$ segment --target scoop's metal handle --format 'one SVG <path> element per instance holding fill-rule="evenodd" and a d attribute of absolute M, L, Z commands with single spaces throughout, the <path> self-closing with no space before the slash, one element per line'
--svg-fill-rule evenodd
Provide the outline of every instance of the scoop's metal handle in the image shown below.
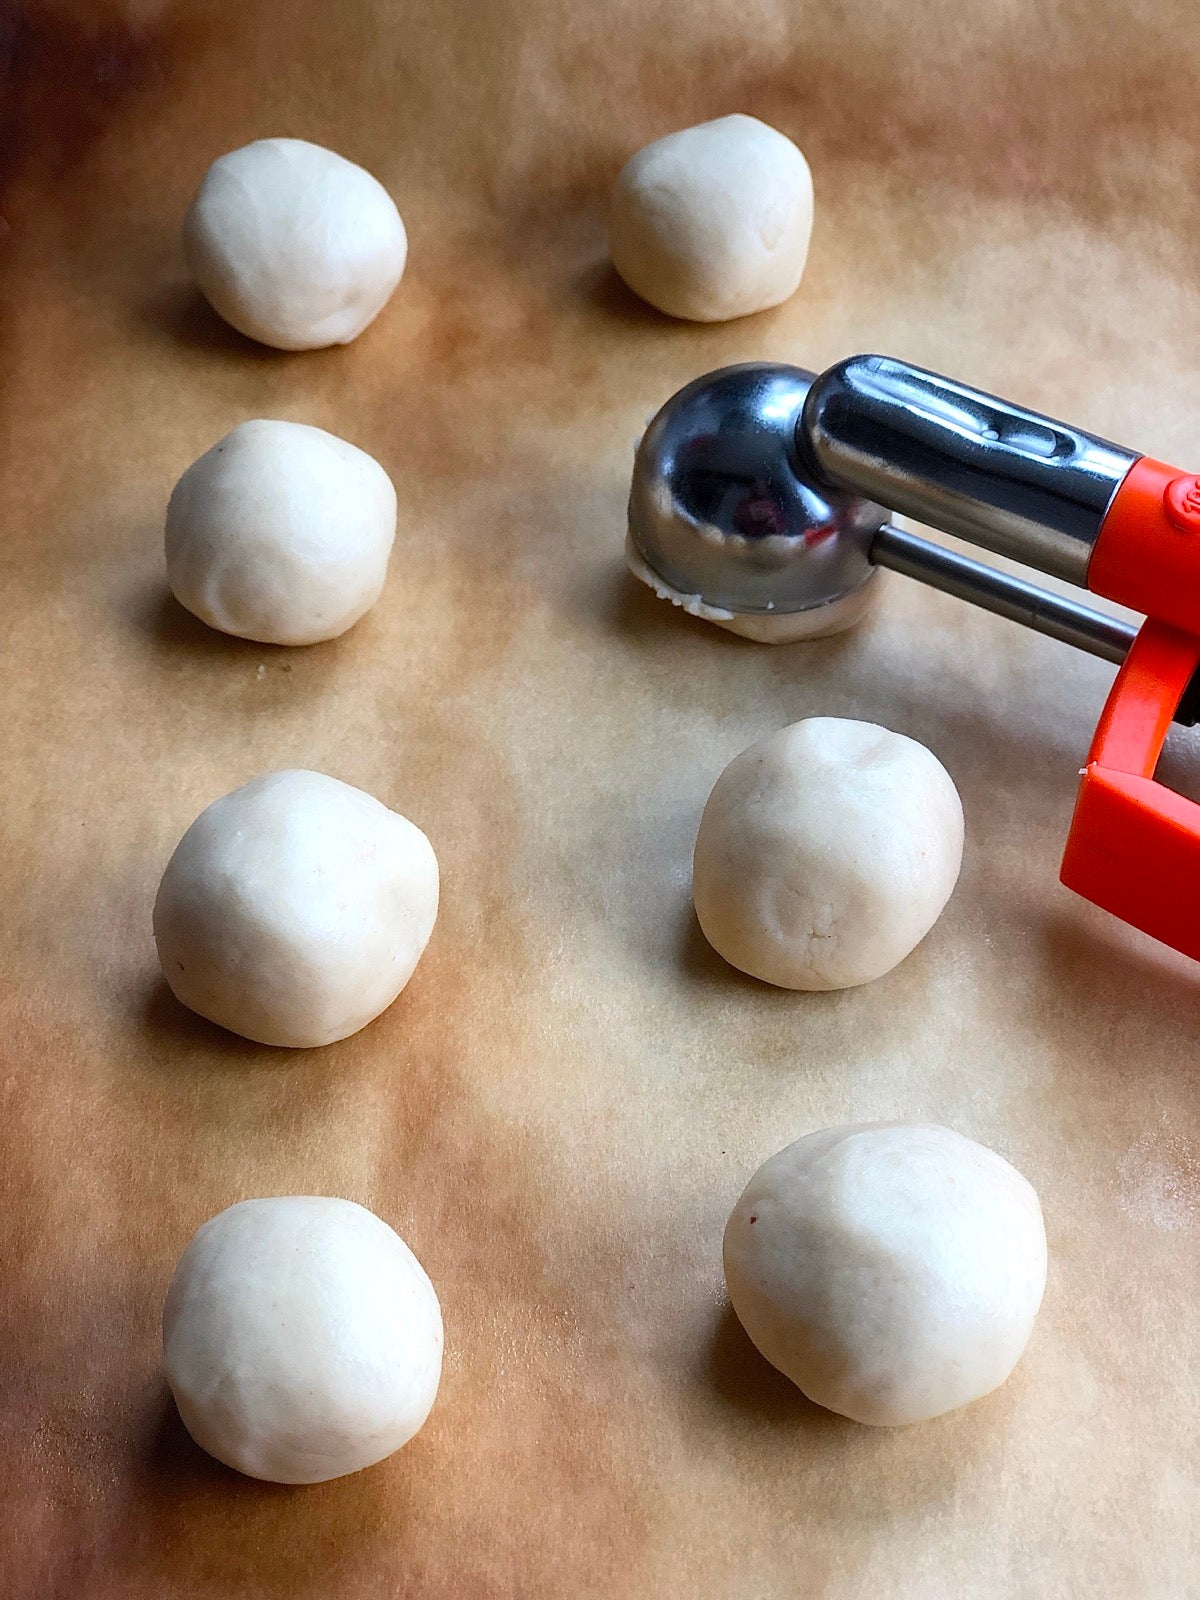
<path fill-rule="evenodd" d="M 1007 557 L 1084 587 L 1092 551 L 1113 498 L 1139 456 L 1098 437 L 940 375 L 889 357 L 857 354 L 816 377 L 807 396 L 798 429 L 798 444 L 823 480 Z"/>

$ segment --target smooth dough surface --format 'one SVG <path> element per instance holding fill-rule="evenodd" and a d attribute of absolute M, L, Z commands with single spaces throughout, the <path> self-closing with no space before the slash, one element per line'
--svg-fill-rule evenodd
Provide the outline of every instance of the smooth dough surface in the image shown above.
<path fill-rule="evenodd" d="M 349 1200 L 310 1195 L 250 1200 L 233 1205 L 201 1226 L 177 1264 L 165 1301 L 163 1319 L 164 1365 L 181 1418 L 195 1441 L 217 1459 L 251 1477 L 292 1484 L 320 1482 L 360 1470 L 388 1456 L 416 1435 L 437 1397 L 444 1330 L 437 1294 L 423 1268 L 404 1241 L 379 1217 Z"/>
<path fill-rule="evenodd" d="M 736 113 L 667 135 L 642 148 L 625 164 L 615 184 L 610 207 L 610 253 L 617 271 L 634 292 L 670 316 L 705 322 L 737 318 L 780 304 L 794 293 L 804 272 L 813 222 L 813 189 L 810 169 L 801 151 L 784 135 L 756 118 Z"/>
<path fill-rule="evenodd" d="M 209 625 L 241 638 L 287 645 L 308 644 L 339 637 L 373 606 L 383 589 L 396 526 L 396 491 L 387 473 L 369 454 L 322 429 L 294 422 L 260 419 L 238 425 L 185 471 L 171 495 L 166 516 L 165 544 L 168 581 L 178 601 Z"/>
<path fill-rule="evenodd" d="M 802 1138 L 766 1162 L 753 1177 L 733 1210 L 724 1236 L 724 1268 L 731 1303 L 756 1348 L 816 1403 L 862 1423 L 885 1426 L 921 1421 L 970 1403 L 1004 1383 L 1025 1348 L 1044 1292 L 1047 1244 L 1040 1205 L 1028 1181 L 997 1153 L 947 1128 L 927 1124 L 875 1123 L 827 1129 Z"/>
<path fill-rule="evenodd" d="M 836 718 L 811 718 L 758 741 L 731 762 L 718 779 L 703 812 L 693 858 L 693 901 L 707 940 L 732 965 L 767 982 L 790 989 L 827 990 L 867 983 L 892 969 L 922 940 L 940 915 L 958 879 L 963 849 L 963 813 L 957 790 L 941 763 L 921 743 L 873 724 Z"/>
<path fill-rule="evenodd" d="M 435 853 L 422 830 L 366 793 L 322 773 L 289 769 L 261 776 L 207 807 L 183 835 L 164 872 L 154 908 L 153 929 L 163 974 L 178 999 L 197 1013 L 247 1038 L 272 1045 L 302 1047 L 322 1046 L 354 1033 L 386 1009 L 408 982 L 432 932 L 438 908 L 439 876 Z"/>
<path fill-rule="evenodd" d="M 392 197 L 370 173 L 326 148 L 297 139 L 271 138 L 252 142 L 217 159 L 208 170 L 184 219 L 183 242 L 187 263 L 205 297 L 224 319 L 248 337 L 284 350 L 303 350 L 351 342 L 377 316 L 401 279 L 407 256 L 407 233 Z"/>

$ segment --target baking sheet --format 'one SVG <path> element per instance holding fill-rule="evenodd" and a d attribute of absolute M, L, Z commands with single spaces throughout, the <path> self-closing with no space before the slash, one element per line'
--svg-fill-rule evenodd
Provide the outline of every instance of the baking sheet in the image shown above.
<path fill-rule="evenodd" d="M 897 579 L 873 621 L 840 640 L 774 650 L 738 642 L 668 610 L 622 575 L 623 514 L 633 443 L 659 402 L 707 367 L 765 355 L 815 367 L 868 347 L 927 363 L 1185 465 L 1200 465 L 1197 17 L 1188 3 L 749 0 L 577 7 L 558 0 L 290 1 L 57 0 L 2 12 L 4 265 L 0 304 L 4 795 L 0 807 L 0 1438 L 0 1586 L 8 1596 L 542 1597 L 1186 1596 L 1197 1582 L 1197 969 L 1060 890 L 1055 877 L 1080 763 L 1111 671 Z M 907 1431 L 871 1432 L 816 1410 L 755 1356 L 724 1305 L 719 1244 L 726 1213 L 755 1165 L 795 1136 L 827 1123 L 894 1116 L 939 1119 L 1003 1151 L 1040 1189 L 1052 1248 L 1048 1295 L 1027 1356 L 1003 1390 L 966 1411 Z M 440 1289 L 449 1341 L 441 1398 L 420 1438 L 389 1462 L 354 1478 L 297 1491 L 242 1480 L 201 1455 L 175 1420 L 158 1367 L 158 1310 L 175 1258 L 198 1223 L 235 1199 L 296 1191 L 347 1195 L 376 1209 L 411 1243 Z M 263 769 L 310 764 L 378 794 L 426 828 L 443 864 L 444 908 L 429 952 L 401 1001 L 361 1035 L 318 1053 L 278 1052 L 241 1042 L 182 1011 L 158 979 L 148 913 L 169 850 L 200 807 Z M 962 789 L 968 842 L 962 883 L 934 934 L 889 978 L 843 995 L 788 995 L 743 979 L 708 952 L 689 914 L 689 853 L 703 799 L 725 762 L 758 734 L 814 712 L 872 718 L 929 743 Z M 384 601 L 342 641 L 287 652 L 206 631 L 164 593 L 162 509 L 178 472 L 237 421 L 264 414 L 329 427 L 379 456 L 399 488 L 401 527 Z M 410 268 L 390 307 L 355 346 L 289 357 L 224 329 L 188 287 L 177 240 L 180 216 L 207 162 L 250 137 L 287 133 L 329 144 L 381 176 L 410 225 Z M 762 115 L 796 138 L 813 162 L 819 211 L 807 279 L 786 308 L 724 327 L 686 328 L 641 307 L 604 265 L 603 196 L 623 157 L 653 135 L 734 109 Z M 1195 735 L 1172 758 L 1181 785 L 1200 779 Z"/>

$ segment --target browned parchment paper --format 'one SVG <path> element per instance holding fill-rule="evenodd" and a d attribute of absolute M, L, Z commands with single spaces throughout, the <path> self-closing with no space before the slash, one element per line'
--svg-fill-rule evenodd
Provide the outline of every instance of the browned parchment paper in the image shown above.
<path fill-rule="evenodd" d="M 840 641 L 774 650 L 732 640 L 663 608 L 622 576 L 623 511 L 633 444 L 651 411 L 685 379 L 730 360 L 769 356 L 816 366 L 873 347 L 940 367 L 1184 464 L 1199 465 L 1200 185 L 1196 154 L 1200 27 L 1192 0 L 693 0 L 648 6 L 624 0 L 11 1 L 3 17 L 2 596 L 0 1415 L 4 1429 L 0 1589 L 13 1600 L 53 1597 L 602 1597 L 613 1600 L 791 1600 L 797 1597 L 1174 1597 L 1197 1594 L 1198 969 L 1069 896 L 1055 881 L 1076 779 L 1110 670 L 896 579 L 876 620 Z M 799 1133 L 834 1121 L 896 1116 L 936 1117 L 1002 1150 L 1040 1189 L 1053 1253 L 1047 1300 L 1027 1357 L 1005 1389 L 967 1411 L 909 1431 L 871 1432 L 813 1409 L 754 1355 L 724 1306 L 718 1250 L 726 1212 L 755 1165 Z M 158 1368 L 158 1311 L 173 1261 L 197 1224 L 238 1197 L 296 1191 L 348 1195 L 378 1210 L 411 1242 L 441 1291 L 449 1343 L 441 1400 L 417 1442 L 374 1471 L 303 1491 L 240 1480 L 194 1449 L 173 1415 Z M 254 774 L 288 764 L 316 766 L 382 796 L 428 830 L 444 866 L 444 908 L 430 951 L 401 1002 L 356 1039 L 310 1054 L 251 1047 L 181 1011 L 158 980 L 148 913 L 167 854 L 200 807 Z M 928 742 L 961 785 L 969 825 L 965 872 L 947 914 L 917 954 L 881 983 L 837 996 L 787 995 L 744 980 L 708 953 L 689 916 L 689 853 L 702 800 L 723 764 L 755 735 L 812 712 L 870 717 Z M 402 525 L 385 599 L 346 639 L 306 650 L 273 650 L 210 634 L 165 597 L 159 527 L 173 479 L 225 429 L 256 414 L 316 422 L 376 453 L 398 482 Z M 208 161 L 246 139 L 306 135 L 365 163 L 395 192 L 411 231 L 410 271 L 380 322 L 351 348 L 289 357 L 255 347 L 221 326 L 188 288 L 177 239 L 182 210 Z M 633 301 L 604 264 L 603 196 L 624 155 L 655 134 L 737 108 L 764 116 L 800 141 L 814 167 L 819 212 L 807 281 L 787 308 L 722 328 L 674 325 Z M 1179 742 L 1178 779 L 1197 782 L 1196 738 Z"/>

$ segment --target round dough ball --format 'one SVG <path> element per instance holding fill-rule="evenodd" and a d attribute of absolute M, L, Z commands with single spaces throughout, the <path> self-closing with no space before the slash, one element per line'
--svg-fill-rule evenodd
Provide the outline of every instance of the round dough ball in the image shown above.
<path fill-rule="evenodd" d="M 698 920 L 709 943 L 733 966 L 767 982 L 790 989 L 825 990 L 859 985 L 885 974 L 910 953 L 935 923 L 957 882 L 963 850 L 963 813 L 954 783 L 933 753 L 915 741 L 872 724 L 836 718 L 812 718 L 758 741 L 729 764 L 714 786 L 702 817 L 694 851 L 693 898 Z"/>
<path fill-rule="evenodd" d="M 210 626 L 238 637 L 277 644 L 298 645 L 333 639 L 347 630 L 379 599 L 396 529 L 396 493 L 388 474 L 369 454 L 321 429 L 288 421 L 256 420 L 240 424 L 189 467 L 175 487 L 167 509 L 165 539 L 168 580 L 178 601 Z"/>
<path fill-rule="evenodd" d="M 345 1198 L 297 1196 L 250 1200 L 231 1206 L 201 1226 L 180 1257 L 162 1311 L 165 1371 L 183 1423 L 195 1441 L 215 1458 L 249 1476 L 281 1483 L 315 1483 L 355 1472 L 390 1455 L 417 1434 L 434 1404 L 441 1371 L 444 1330 L 436 1291 L 414 1254 L 385 1221 Z"/>
<path fill-rule="evenodd" d="M 816 1403 L 867 1425 L 888 1426 L 924 1420 L 972 1402 L 1004 1383 L 1026 1347 L 1046 1284 L 1046 1239 L 1038 1196 L 1024 1177 L 995 1152 L 949 1129 L 932 1124 L 870 1123 L 827 1129 L 802 1138 L 766 1162 L 751 1179 L 729 1219 L 724 1238 L 724 1275 L 733 1307 L 756 1348 Z"/>
<path fill-rule="evenodd" d="M 187 263 L 205 297 L 225 320 L 248 337 L 284 350 L 303 350 L 351 342 L 378 315 L 401 278 L 407 257 L 407 234 L 394 202 L 380 183 L 362 168 L 327 149 L 299 139 L 271 138 L 255 141 L 216 160 L 208 170 L 185 217 L 182 240 Z"/>
<path fill-rule="evenodd" d="M 369 795 L 320 772 L 287 769 L 256 779 L 207 807 L 184 834 L 163 874 L 153 913 L 154 933 L 163 974 L 180 1002 L 210 1020 L 259 1043 L 295 1047 L 321 1046 L 353 1034 L 388 1007 L 408 982 L 432 932 L 438 908 L 439 876 L 435 853 L 422 830 Z"/>
<path fill-rule="evenodd" d="M 702 322 L 723 321 L 781 304 L 796 291 L 805 268 L 813 220 L 813 190 L 810 170 L 802 153 L 786 136 L 753 117 L 736 113 L 656 139 L 629 159 L 616 181 L 610 212 L 610 252 L 617 271 L 634 292 L 670 316 Z"/>

